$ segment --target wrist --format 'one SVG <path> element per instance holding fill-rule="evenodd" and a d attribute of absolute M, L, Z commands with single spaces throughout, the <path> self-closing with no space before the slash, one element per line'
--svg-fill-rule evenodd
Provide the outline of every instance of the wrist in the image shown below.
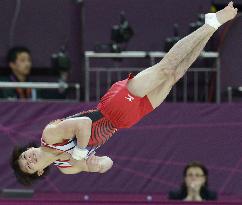
<path fill-rule="evenodd" d="M 77 146 L 74 147 L 72 154 L 72 158 L 76 160 L 82 160 L 87 158 L 88 154 L 89 151 L 85 148 L 83 147 L 81 147 L 77 145 Z"/>
<path fill-rule="evenodd" d="M 81 149 L 86 149 L 86 146 L 81 146 L 77 143 L 75 147 L 78 147 L 76 148 L 83 150 Z"/>

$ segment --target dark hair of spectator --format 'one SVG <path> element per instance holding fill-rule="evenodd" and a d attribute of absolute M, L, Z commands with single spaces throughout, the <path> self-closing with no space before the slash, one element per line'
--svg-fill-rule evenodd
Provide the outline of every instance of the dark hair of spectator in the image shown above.
<path fill-rule="evenodd" d="M 23 53 L 29 53 L 27 54 L 31 55 L 31 53 L 29 49 L 25 47 L 20 47 L 21 46 L 17 47 L 14 47 L 9 50 L 7 56 L 7 63 L 13 62 L 12 63 L 16 62 L 18 55 L 18 54 Z"/>
<path fill-rule="evenodd" d="M 208 187 L 208 174 L 209 176 L 208 170 L 204 165 L 198 162 L 192 162 L 188 164 L 187 164 L 184 169 L 183 172 L 183 181 L 179 190 L 177 191 L 171 191 L 169 194 L 169 199 L 180 200 L 182 200 L 186 198 L 188 193 L 188 189 L 185 182 L 185 178 L 187 174 L 187 171 L 191 168 L 200 168 L 203 172 L 205 178 L 205 182 L 203 186 L 201 187 L 200 191 L 200 195 L 203 200 L 216 200 L 217 198 L 217 193 L 209 190 Z"/>

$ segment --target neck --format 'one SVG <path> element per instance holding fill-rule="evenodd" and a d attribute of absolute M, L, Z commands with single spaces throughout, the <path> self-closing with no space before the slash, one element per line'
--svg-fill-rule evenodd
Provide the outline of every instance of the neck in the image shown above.
<path fill-rule="evenodd" d="M 40 147 L 41 153 L 41 154 L 43 158 L 44 159 L 42 164 L 43 168 L 43 169 L 47 167 L 57 160 L 59 159 L 59 157 L 60 153 L 56 153 L 58 152 L 52 150 L 49 148 L 44 147 Z"/>
<path fill-rule="evenodd" d="M 26 82 L 27 78 L 25 75 L 22 75 L 13 70 L 13 73 L 19 82 Z"/>

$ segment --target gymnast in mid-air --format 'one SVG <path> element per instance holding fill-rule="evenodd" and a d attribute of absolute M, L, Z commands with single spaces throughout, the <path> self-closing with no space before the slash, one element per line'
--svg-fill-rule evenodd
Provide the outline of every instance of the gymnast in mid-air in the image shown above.
<path fill-rule="evenodd" d="M 175 44 L 159 63 L 142 71 L 135 76 L 130 75 L 127 79 L 114 83 L 104 96 L 101 99 L 96 109 L 82 112 L 72 116 L 50 122 L 44 129 L 42 134 L 40 146 L 33 146 L 30 144 L 24 147 L 16 146 L 13 151 L 11 161 L 12 167 L 19 182 L 25 185 L 30 185 L 37 179 L 43 178 L 47 173 L 48 167 L 52 164 L 56 165 L 60 171 L 65 174 L 77 174 L 81 172 L 96 172 L 103 173 L 109 170 L 113 166 L 113 162 L 108 156 L 96 156 L 95 154 L 98 148 L 104 144 L 118 129 L 131 127 L 161 104 L 167 96 L 175 83 L 181 78 L 200 54 L 211 37 L 219 27 L 236 16 L 238 11 L 233 5 L 231 1 L 225 8 L 215 13 L 209 13 L 205 15 L 205 24 L 198 29 Z"/>

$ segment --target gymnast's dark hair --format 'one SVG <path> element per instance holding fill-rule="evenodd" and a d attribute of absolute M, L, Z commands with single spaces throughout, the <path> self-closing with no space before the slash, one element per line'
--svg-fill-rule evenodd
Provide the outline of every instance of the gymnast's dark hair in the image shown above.
<path fill-rule="evenodd" d="M 7 63 L 14 62 L 16 61 L 18 54 L 23 53 L 29 53 L 27 54 L 31 55 L 31 53 L 29 49 L 25 47 L 19 46 L 15 47 L 14 47 L 9 50 L 6 58 L 7 62 Z"/>
<path fill-rule="evenodd" d="M 10 164 L 11 162 L 11 167 L 13 168 L 15 176 L 16 176 L 18 182 L 26 186 L 30 186 L 35 182 L 40 179 L 42 179 L 47 175 L 49 171 L 49 167 L 45 168 L 44 171 L 43 175 L 39 176 L 38 176 L 37 172 L 33 174 L 29 174 L 24 172 L 20 169 L 19 163 L 18 161 L 21 154 L 28 149 L 28 148 L 33 147 L 37 148 L 38 147 L 35 142 L 32 142 L 24 146 L 18 146 L 14 147 L 12 154 Z"/>
<path fill-rule="evenodd" d="M 202 164 L 198 162 L 192 162 L 188 164 L 187 164 L 184 169 L 183 172 L 183 178 L 184 178 L 179 191 L 170 192 L 169 194 L 169 198 L 172 199 L 182 200 L 186 198 L 188 193 L 187 187 L 185 182 L 185 178 L 187 174 L 188 169 L 193 168 L 200 168 L 203 172 L 205 178 L 205 182 L 203 186 L 202 186 L 200 190 L 200 194 L 203 200 L 215 200 L 217 199 L 217 195 L 216 192 L 213 192 L 209 190 L 208 185 L 208 177 L 209 173 L 207 168 Z"/>

